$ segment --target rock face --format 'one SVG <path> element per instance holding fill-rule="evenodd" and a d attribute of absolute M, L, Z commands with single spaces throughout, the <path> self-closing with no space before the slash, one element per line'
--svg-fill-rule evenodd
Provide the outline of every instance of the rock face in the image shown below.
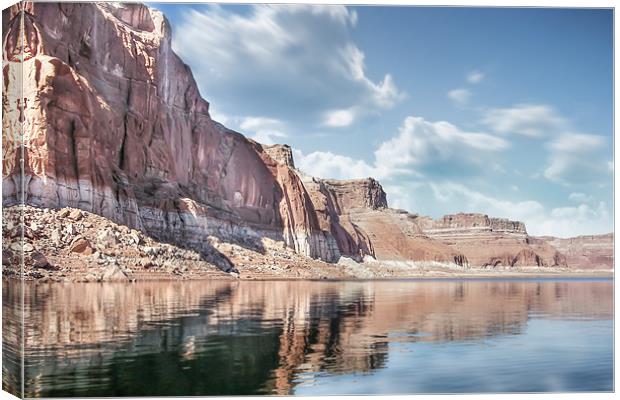
<path fill-rule="evenodd" d="M 263 150 L 274 160 L 279 163 L 290 167 L 295 168 L 292 151 L 291 147 L 287 145 L 277 144 L 269 146 L 263 145 Z"/>
<path fill-rule="evenodd" d="M 465 255 L 471 266 L 488 267 L 568 267 L 567 259 L 563 254 L 547 242 L 536 240 L 528 236 L 525 225 L 521 222 L 497 218 L 491 218 L 484 214 L 468 213 L 461 213 L 452 215 L 447 215 L 437 221 L 428 217 L 416 216 L 415 221 L 426 235 Z"/>
<path fill-rule="evenodd" d="M 304 177 L 295 170 L 291 148 L 285 145 L 263 146 L 213 121 L 209 115 L 209 104 L 201 98 L 190 70 L 170 48 L 170 27 L 160 12 L 138 4 L 70 3 L 25 3 L 23 15 L 17 5 L 3 13 L 3 25 L 7 34 L 4 71 L 5 97 L 15 101 L 5 104 L 5 130 L 19 137 L 20 121 L 24 123 L 24 182 L 20 177 L 18 159 L 22 143 L 7 136 L 3 181 L 5 205 L 17 204 L 20 198 L 19 187 L 23 182 L 27 204 L 53 208 L 70 207 L 83 209 L 144 232 L 157 239 L 177 242 L 200 249 L 208 235 L 235 241 L 256 241 L 264 237 L 281 240 L 301 254 L 334 263 L 344 255 L 358 260 L 375 255 L 371 238 L 350 215 L 363 222 L 360 212 L 369 212 L 376 218 L 387 206 L 386 194 L 373 178 L 351 181 L 322 180 Z M 23 63 L 19 62 L 20 23 L 22 18 L 29 55 Z M 24 71 L 24 98 L 13 99 L 20 90 L 18 77 Z"/>
<path fill-rule="evenodd" d="M 487 215 L 475 213 L 457 213 L 459 214 L 447 215 L 438 220 L 434 220 L 428 217 L 419 217 L 418 222 L 422 229 L 430 235 L 439 237 L 444 236 L 459 235 L 477 232 L 488 232 L 505 233 L 516 236 L 526 236 L 527 232 L 523 222 L 499 218 L 491 218 Z"/>
<path fill-rule="evenodd" d="M 213 252 L 205 238 L 211 237 L 265 254 L 264 240 L 282 242 L 299 254 L 335 264 L 344 256 L 360 261 L 369 256 L 380 261 L 434 261 L 462 266 L 566 266 L 567 258 L 553 246 L 567 250 L 569 263 L 609 263 L 609 245 L 598 248 L 582 240 L 581 244 L 530 238 L 523 223 L 476 214 L 452 214 L 437 221 L 388 208 L 386 195 L 378 181 L 370 179 L 339 181 L 308 177 L 296 170 L 290 146 L 282 145 L 264 146 L 210 119 L 209 104 L 200 95 L 191 71 L 171 49 L 171 28 L 162 13 L 140 4 L 104 3 L 21 3 L 3 11 L 3 205 L 10 206 L 24 202 L 42 208 L 73 208 L 59 217 L 73 222 L 49 234 L 51 244 L 74 238 L 71 253 L 92 255 L 101 243 L 114 249 L 119 239 L 105 232 L 93 239 L 75 238 L 84 218 L 81 209 L 143 233 L 152 239 L 179 244 L 203 254 Z M 227 272 L 236 270 L 229 259 L 208 258 L 207 262 Z M 45 264 L 39 256 L 34 262 Z"/>
<path fill-rule="evenodd" d="M 190 70 L 171 49 L 170 26 L 161 12 L 139 4 L 83 3 L 21 3 L 3 12 L 4 50 L 4 127 L 3 204 L 10 205 L 20 202 L 19 188 L 24 184 L 26 203 L 47 207 L 75 207 L 101 215 L 164 240 L 180 241 L 200 248 L 203 237 L 210 234 L 233 240 L 267 237 L 282 240 L 302 254 L 327 260 L 338 258 L 330 227 L 320 225 L 309 196 L 293 167 L 290 148 L 265 147 L 214 122 L 209 115 L 209 104 L 201 98 Z M 25 161 L 22 182 L 18 160 L 23 146 Z M 21 37 L 24 37 L 24 61 L 20 63 Z M 23 144 L 20 137 L 22 122 L 24 129 Z M 22 73 L 24 89 L 21 95 Z"/>
<path fill-rule="evenodd" d="M 544 242 L 556 248 L 566 257 L 566 261 L 569 266 L 574 266 L 583 269 L 613 269 L 614 265 L 614 259 L 613 254 L 614 246 L 613 233 L 603 235 L 581 236 L 567 239 L 552 237 L 538 237 L 533 240 Z"/>

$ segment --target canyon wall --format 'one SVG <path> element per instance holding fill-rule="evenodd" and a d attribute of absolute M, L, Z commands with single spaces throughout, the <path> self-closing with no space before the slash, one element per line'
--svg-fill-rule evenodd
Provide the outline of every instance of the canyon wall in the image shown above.
<path fill-rule="evenodd" d="M 519 221 L 512 221 L 507 219 L 491 218 L 484 214 L 470 213 L 461 213 L 452 215 L 447 215 L 437 220 L 422 216 L 415 216 L 415 221 L 426 235 L 464 254 L 471 265 L 486 267 L 514 267 L 525 266 L 548 267 L 565 267 L 569 266 L 564 255 L 547 242 L 534 240 L 528 236 L 525 225 Z"/>
<path fill-rule="evenodd" d="M 20 202 L 20 187 L 24 186 L 26 203 L 46 207 L 76 207 L 101 215 L 164 240 L 179 241 L 198 248 L 206 235 L 215 235 L 226 239 L 246 241 L 265 236 L 284 241 L 301 254 L 330 261 L 337 261 L 341 254 L 368 254 L 369 248 L 356 248 L 358 240 L 352 240 L 337 226 L 330 226 L 330 220 L 320 220 L 307 191 L 293 167 L 290 151 L 279 154 L 280 148 L 265 147 L 213 121 L 209 114 L 209 103 L 201 97 L 191 71 L 171 49 L 171 29 L 165 17 L 158 11 L 139 4 L 85 3 L 27 3 L 3 11 L 4 51 L 4 104 L 3 205 L 8 206 Z M 339 207 L 349 207 L 349 200 L 336 192 L 333 197 Z M 20 177 L 19 160 L 22 149 L 24 154 L 24 179 Z"/>
<path fill-rule="evenodd" d="M 572 238 L 541 237 L 531 238 L 535 242 L 540 241 L 544 242 L 552 246 L 566 256 L 567 264 L 573 266 L 583 269 L 613 269 L 614 265 L 614 236 L 612 232 L 608 234 L 600 235 L 579 236 Z"/>
<path fill-rule="evenodd" d="M 449 215 L 437 220 L 390 209 L 382 186 L 372 178 L 341 181 L 309 177 L 296 170 L 289 145 L 262 145 L 210 119 L 209 103 L 201 97 L 190 69 L 171 49 L 171 27 L 161 12 L 139 4 L 105 3 L 40 3 L 24 2 L 3 11 L 3 205 L 17 205 L 23 199 L 30 205 L 48 208 L 75 207 L 142 231 L 156 240 L 173 242 L 207 253 L 206 236 L 213 236 L 259 250 L 264 236 L 284 243 L 299 254 L 332 263 L 345 256 L 361 261 L 368 257 L 381 261 L 434 261 L 462 266 L 494 267 L 608 265 L 613 261 L 612 248 L 607 244 L 597 247 L 582 239 L 567 243 L 553 238 L 539 239 L 529 237 L 523 223 L 476 214 Z"/>

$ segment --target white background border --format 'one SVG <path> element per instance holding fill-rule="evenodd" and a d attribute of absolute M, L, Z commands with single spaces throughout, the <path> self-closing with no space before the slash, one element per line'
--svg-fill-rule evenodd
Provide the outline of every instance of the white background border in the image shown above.
<path fill-rule="evenodd" d="M 451 0 L 392 0 L 385 2 L 380 2 L 369 0 L 348 1 L 312 0 L 309 4 L 340 4 L 363 5 L 398 5 L 443 6 L 513 7 L 556 7 L 569 8 L 573 7 L 608 8 L 614 8 L 616 2 L 608 0 L 592 0 L 588 1 L 576 0 L 565 0 L 561 1 L 547 0 L 505 0 L 501 2 L 490 0 L 463 1 Z M 392 400 L 417 399 L 422 399 L 426 398 L 436 400 L 456 399 L 461 400 L 488 399 L 543 399 L 556 400 L 609 399 L 617 397 L 612 393 L 563 393 L 559 394 L 490 394 L 456 395 L 366 396 L 336 396 L 322 397 L 314 396 L 302 397 L 310 400 L 345 399 L 349 400 L 358 399 L 381 398 Z M 619 35 L 615 25 L 615 8 L 614 10 L 614 149 L 614 163 L 619 144 L 615 139 L 615 117 L 618 113 L 618 104 L 615 97 L 618 92 L 618 83 L 615 79 L 618 69 L 616 46 L 619 40 Z M 614 164 L 614 233 L 618 220 L 618 216 L 615 212 L 618 196 L 618 179 Z M 618 338 L 614 323 L 614 384 L 618 382 L 618 371 L 616 367 Z M 257 2 L 239 0 L 235 1 L 227 0 L 221 0 L 216 3 L 248 4 Z M 614 316 L 616 321 L 619 302 L 614 287 Z M 7 0 L 0 0 L 0 4 L 3 10 L 17 1 Z M 226 397 L 230 399 L 251 399 L 264 400 L 266 396 L 244 397 Z M 181 1 L 169 0 L 170 3 L 209 3 L 204 1 L 195 1 L 189 0 Z M 617 260 L 618 239 L 614 234 L 614 260 Z M 272 3 L 306 3 L 302 1 L 287 0 L 277 0 Z M 0 395 L 0 399 L 16 399 L 11 395 L 2 391 Z M 201 397 L 186 397 L 187 399 L 196 399 Z M 141 397 L 137 399 L 148 399 L 148 397 Z M 291 395 L 283 398 L 293 398 Z M 185 397 L 176 397 L 181 399 Z"/>

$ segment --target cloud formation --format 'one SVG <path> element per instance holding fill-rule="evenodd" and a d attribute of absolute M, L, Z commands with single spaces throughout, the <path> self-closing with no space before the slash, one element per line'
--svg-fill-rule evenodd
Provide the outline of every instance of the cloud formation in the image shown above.
<path fill-rule="evenodd" d="M 280 141 L 288 136 L 284 131 L 286 126 L 284 122 L 274 118 L 262 117 L 244 117 L 239 124 L 240 129 L 247 133 L 250 133 L 250 138 L 260 143 L 270 145 Z"/>
<path fill-rule="evenodd" d="M 205 97 L 216 100 L 219 107 L 235 109 L 238 115 L 272 115 L 283 120 L 313 119 L 329 127 L 341 127 L 351 125 L 358 116 L 370 114 L 356 111 L 363 110 L 389 109 L 406 96 L 396 85 L 391 75 L 387 72 L 378 82 L 369 78 L 366 72 L 364 52 L 350 39 L 350 31 L 357 25 L 357 13 L 343 6 L 319 5 L 252 5 L 248 14 L 238 14 L 218 5 L 209 5 L 200 11 L 193 9 L 185 13 L 175 27 L 173 48 L 192 67 Z"/>
<path fill-rule="evenodd" d="M 524 222 L 529 234 L 538 236 L 547 235 L 562 237 L 572 237 L 580 235 L 595 234 L 613 231 L 613 222 L 610 216 L 609 209 L 605 201 L 594 204 L 581 203 L 575 206 L 546 208 L 539 202 L 534 200 L 515 201 L 493 197 L 471 189 L 459 183 L 449 182 L 441 184 L 431 184 L 436 200 L 444 204 L 445 209 L 457 211 L 486 213 L 487 215 L 507 218 Z"/>
<path fill-rule="evenodd" d="M 549 151 L 549 162 L 544 172 L 544 176 L 549 180 L 567 185 L 574 184 L 581 184 L 593 182 L 598 182 L 609 176 L 608 162 L 602 152 L 605 148 L 606 139 L 601 136 L 578 133 L 563 133 L 547 144 Z"/>
<path fill-rule="evenodd" d="M 355 108 L 348 108 L 350 109 L 335 110 L 331 110 L 324 113 L 323 124 L 325 126 L 339 128 L 346 127 L 350 126 L 353 122 L 356 116 L 356 112 Z"/>
<path fill-rule="evenodd" d="M 505 139 L 485 133 L 475 132 L 467 132 L 446 121 L 430 122 L 420 117 L 408 116 L 399 129 L 399 134 L 381 144 L 375 152 L 375 165 L 380 169 L 384 169 L 392 174 L 397 173 L 407 174 L 429 175 L 438 171 L 445 176 L 450 176 L 450 171 L 445 166 L 452 165 L 457 168 L 452 173 L 463 174 L 467 168 L 479 167 L 488 154 L 507 149 L 510 144 Z M 389 173 L 383 172 L 384 177 Z"/>
<path fill-rule="evenodd" d="M 403 122 L 396 135 L 380 144 L 374 152 L 374 161 L 370 164 L 362 160 L 357 160 L 327 151 L 318 151 L 305 155 L 301 151 L 297 153 L 299 164 L 306 173 L 315 176 L 346 179 L 372 176 L 378 179 L 396 179 L 400 176 L 421 177 L 439 173 L 445 176 L 461 175 L 469 170 L 487 167 L 486 156 L 506 149 L 511 145 L 506 139 L 480 132 L 467 132 L 446 121 L 430 122 L 421 117 L 409 116 Z"/>
<path fill-rule="evenodd" d="M 306 155 L 297 149 L 293 150 L 296 165 L 298 169 L 307 174 L 312 176 L 337 179 L 358 179 L 370 177 L 376 177 L 376 169 L 364 161 L 326 151 L 316 151 Z"/>
<path fill-rule="evenodd" d="M 476 84 L 481 82 L 484 79 L 485 75 L 479 71 L 475 70 L 470 72 L 467 76 L 467 81 L 472 84 Z"/>
<path fill-rule="evenodd" d="M 566 124 L 566 120 L 557 114 L 552 107 L 545 105 L 519 104 L 509 108 L 497 108 L 488 110 L 483 117 L 482 122 L 496 133 L 521 135 L 532 138 L 541 138 L 548 135 L 550 132 L 554 132 L 561 128 Z"/>
<path fill-rule="evenodd" d="M 465 105 L 469 100 L 471 96 L 471 92 L 469 90 L 460 88 L 459 89 L 455 89 L 448 92 L 448 97 L 454 102 L 458 105 Z"/>

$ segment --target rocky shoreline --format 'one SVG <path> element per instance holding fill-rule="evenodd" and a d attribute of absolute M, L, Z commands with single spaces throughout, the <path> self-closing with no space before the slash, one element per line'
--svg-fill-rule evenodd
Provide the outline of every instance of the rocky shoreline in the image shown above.
<path fill-rule="evenodd" d="M 134 281 L 158 279 L 374 279 L 532 274 L 608 274 L 613 268 L 613 234 L 573 238 L 535 237 L 528 234 L 525 223 L 476 213 L 456 213 L 437 219 L 390 207 L 386 192 L 375 178 L 336 180 L 310 176 L 295 168 L 292 147 L 283 144 L 263 145 L 211 119 L 209 102 L 202 97 L 190 68 L 172 51 L 172 30 L 162 12 L 138 3 L 51 3 L 23 2 L 3 11 L 5 82 L 2 92 L 7 104 L 23 104 L 28 106 L 8 108 L 3 115 L 3 232 L 3 275 L 41 281 Z M 23 48 L 29 48 L 28 57 L 23 58 Z"/>
<path fill-rule="evenodd" d="M 205 237 L 209 251 L 197 251 L 177 244 L 161 242 L 141 232 L 113 222 L 103 217 L 75 208 L 49 209 L 26 206 L 4 208 L 2 261 L 4 277 L 19 278 L 20 253 L 23 247 L 24 261 L 24 279 L 40 282 L 123 282 L 155 280 L 220 279 L 266 280 L 313 279 L 345 280 L 356 279 L 442 278 L 536 277 L 547 276 L 613 276 L 612 270 L 579 270 L 563 268 L 469 268 L 447 263 L 402 261 L 377 261 L 368 256 L 362 263 L 344 257 L 337 263 L 327 263 L 300 255 L 281 242 L 266 238 L 260 239 L 260 244 L 222 242 L 213 236 Z M 23 245 L 20 240 L 22 234 L 18 220 L 23 209 Z"/>

